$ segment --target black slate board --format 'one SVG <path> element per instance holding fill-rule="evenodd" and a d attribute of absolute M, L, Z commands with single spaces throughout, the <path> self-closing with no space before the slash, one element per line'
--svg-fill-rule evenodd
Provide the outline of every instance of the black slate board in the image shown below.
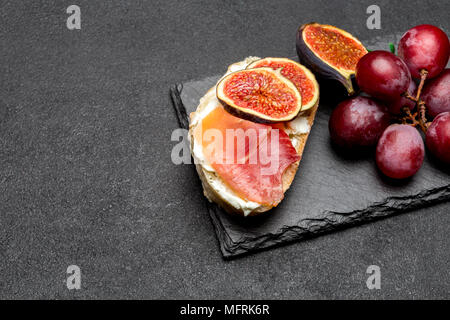
<path fill-rule="evenodd" d="M 385 178 L 377 171 L 372 154 L 354 156 L 341 154 L 335 150 L 329 140 L 328 125 L 328 118 L 336 102 L 327 95 L 330 91 L 322 90 L 319 110 L 302 158 L 299 169 L 292 185 L 280 205 L 267 214 L 252 218 L 233 217 L 225 212 L 218 206 L 205 200 L 219 241 L 221 251 L 224 257 L 228 258 L 337 230 L 440 202 L 450 200 L 450 175 L 448 168 L 444 168 L 427 157 L 422 168 L 416 176 L 405 181 L 393 181 Z M 196 109 L 200 98 L 216 83 L 220 75 L 176 85 L 171 88 L 171 96 L 181 128 L 188 128 L 188 114 Z M 369 49 L 387 49 L 389 41 L 396 42 L 400 35 L 393 35 L 389 37 L 375 39 L 364 42 Z"/>

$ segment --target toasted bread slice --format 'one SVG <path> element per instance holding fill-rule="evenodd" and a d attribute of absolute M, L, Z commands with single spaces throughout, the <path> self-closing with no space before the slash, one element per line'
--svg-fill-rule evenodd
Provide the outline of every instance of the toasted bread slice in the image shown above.
<path fill-rule="evenodd" d="M 195 139 L 194 138 L 194 131 L 201 120 L 208 113 L 208 109 L 212 110 L 216 107 L 222 107 L 215 95 L 215 87 L 213 87 L 200 99 L 200 103 L 195 112 L 191 113 L 189 132 L 191 151 L 195 162 L 196 168 L 202 183 L 204 194 L 209 201 L 216 203 L 226 210 L 227 212 L 247 216 L 253 216 L 268 211 L 274 207 L 245 200 L 241 198 L 223 182 L 220 176 L 200 159 L 197 156 L 194 150 Z M 309 128 L 306 132 L 300 130 L 300 132 L 289 132 L 289 135 L 297 152 L 301 157 L 318 108 L 318 98 L 317 103 L 311 108 L 298 116 L 302 118 L 307 124 Z M 285 171 L 282 176 L 283 192 L 285 192 L 291 185 L 299 166 L 300 160 L 291 164 Z M 252 62 L 260 58 L 251 57 L 232 65 L 228 69 L 228 73 L 242 69 Z"/>

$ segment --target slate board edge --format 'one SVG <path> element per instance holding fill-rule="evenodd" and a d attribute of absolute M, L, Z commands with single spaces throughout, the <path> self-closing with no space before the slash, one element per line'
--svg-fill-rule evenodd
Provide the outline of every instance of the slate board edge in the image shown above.
<path fill-rule="evenodd" d="M 411 195 L 404 197 L 391 197 L 382 202 L 375 203 L 365 208 L 349 212 L 340 212 L 326 211 L 322 212 L 321 219 L 303 219 L 295 226 L 287 226 L 281 229 L 280 232 L 252 238 L 242 238 L 238 241 L 232 241 L 225 229 L 218 216 L 220 209 L 218 205 L 211 203 L 205 198 L 210 216 L 213 221 L 213 225 L 219 240 L 219 246 L 224 258 L 229 259 L 259 251 L 273 247 L 284 245 L 292 242 L 314 237 L 323 234 L 343 229 L 384 218 L 434 204 L 450 200 L 450 185 L 423 191 L 417 194 Z M 181 98 L 182 84 L 175 84 L 170 89 L 170 96 L 181 128 L 189 129 L 189 118 Z"/>
<path fill-rule="evenodd" d="M 277 233 L 251 238 L 243 238 L 237 242 L 231 242 L 226 234 L 225 229 L 221 231 L 224 245 L 220 245 L 224 258 L 233 258 L 269 248 L 287 244 L 291 242 L 312 238 L 320 235 L 348 228 L 392 216 L 400 213 L 404 213 L 412 210 L 450 200 L 450 185 L 444 187 L 427 190 L 416 195 L 411 195 L 407 197 L 395 197 L 386 199 L 386 201 L 372 205 L 364 209 L 361 209 L 346 213 L 339 212 L 325 211 L 322 213 L 323 219 L 306 219 L 299 221 L 298 225 L 294 226 L 287 226 Z M 215 216 L 221 213 L 220 212 L 212 211 L 209 213 Z M 220 220 L 216 217 L 214 217 L 215 222 Z"/>

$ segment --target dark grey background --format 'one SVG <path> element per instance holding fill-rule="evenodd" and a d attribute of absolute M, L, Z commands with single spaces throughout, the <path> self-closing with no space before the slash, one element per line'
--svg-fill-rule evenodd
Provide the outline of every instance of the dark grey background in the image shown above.
<path fill-rule="evenodd" d="M 178 127 L 168 94 L 170 84 L 221 73 L 227 65 L 248 55 L 271 56 L 295 56 L 294 36 L 299 24 L 314 20 L 339 26 L 365 39 L 401 31 L 419 23 L 433 23 L 449 31 L 449 1 L 177 1 L 0 1 L 0 298 L 400 298 L 450 298 L 449 204 L 444 204 L 228 262 L 222 260 L 195 171 L 189 166 L 175 166 L 170 162 L 171 132 Z M 375 3 L 382 7 L 382 31 L 366 30 L 366 6 Z M 69 31 L 66 27 L 66 7 L 77 3 L 82 9 L 82 31 Z M 68 291 L 65 284 L 67 265 L 78 264 L 82 270 L 82 290 Z M 366 268 L 372 264 L 380 265 L 382 272 L 382 289 L 373 291 L 366 289 Z"/>

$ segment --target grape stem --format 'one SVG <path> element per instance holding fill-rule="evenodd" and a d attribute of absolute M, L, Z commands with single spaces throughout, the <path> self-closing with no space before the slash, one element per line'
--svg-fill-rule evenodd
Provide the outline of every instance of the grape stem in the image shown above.
<path fill-rule="evenodd" d="M 403 95 L 404 97 L 412 101 L 417 102 L 416 98 L 412 96 L 409 92 L 405 92 Z"/>
<path fill-rule="evenodd" d="M 415 127 L 415 125 L 416 127 L 419 123 L 416 118 L 418 113 L 412 114 L 411 111 L 408 107 L 404 107 L 403 110 L 403 111 L 406 115 L 406 117 L 401 118 L 402 123 L 405 124 L 409 124 Z M 410 123 L 407 122 L 410 121 Z"/>
<path fill-rule="evenodd" d="M 425 133 L 426 133 L 428 126 L 428 124 L 420 118 L 420 111 L 416 112 L 413 115 L 408 107 L 403 107 L 403 112 L 407 115 L 404 117 L 400 118 L 402 124 L 408 124 L 415 127 L 419 126 L 421 130 Z M 424 104 L 420 104 L 423 106 L 424 108 Z M 419 115 L 419 120 L 417 120 L 417 119 Z"/>
<path fill-rule="evenodd" d="M 406 107 L 402 110 L 407 114 L 407 118 L 412 121 L 411 125 L 416 126 L 418 125 L 425 134 L 427 130 L 429 123 L 427 123 L 426 114 L 426 109 L 425 102 L 422 100 L 420 98 L 424 84 L 428 74 L 428 70 L 422 69 L 420 72 L 421 79 L 418 87 L 416 97 L 414 97 L 408 92 L 406 92 L 402 95 L 406 98 L 415 102 L 416 103 L 417 111 L 414 115 L 410 112 L 409 108 Z M 406 123 L 406 119 L 404 117 L 402 120 Z M 418 121 L 416 118 L 418 114 Z"/>
<path fill-rule="evenodd" d="M 420 98 L 423 87 L 428 74 L 428 71 L 424 69 L 423 68 L 420 72 L 421 78 L 419 86 L 417 91 L 416 98 L 416 102 L 418 102 Z"/>

